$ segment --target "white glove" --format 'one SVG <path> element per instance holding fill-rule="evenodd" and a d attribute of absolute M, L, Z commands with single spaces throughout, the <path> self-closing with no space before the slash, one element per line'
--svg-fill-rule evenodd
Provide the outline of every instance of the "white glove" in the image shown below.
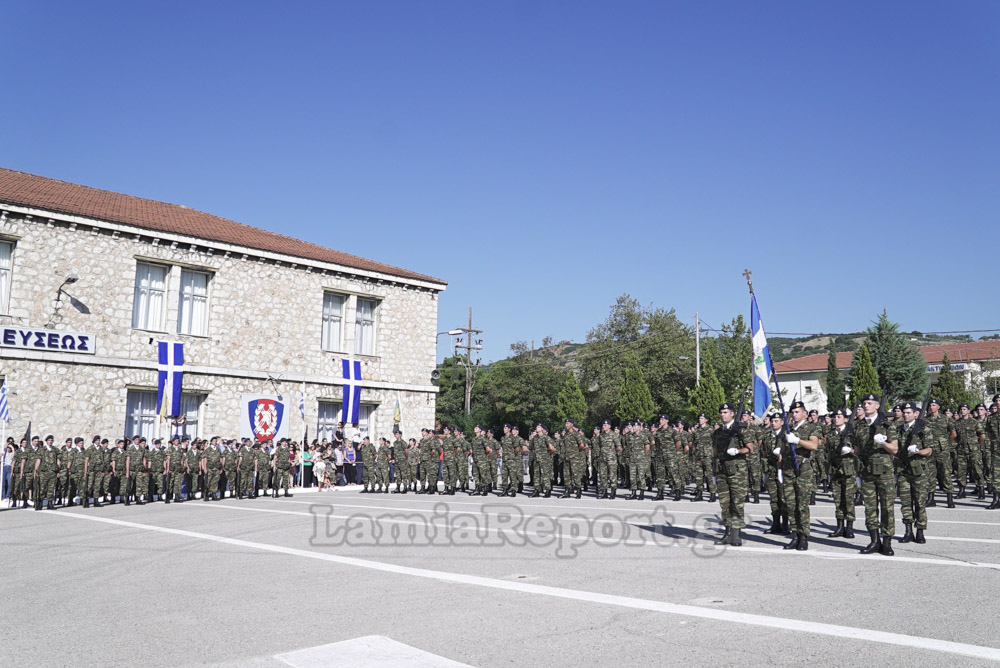
<path fill-rule="evenodd" d="M 919 448 L 915 445 L 910 445 L 907 449 L 907 451 L 911 454 L 917 454 L 919 450 Z"/>
<path fill-rule="evenodd" d="M 786 435 L 786 440 L 789 444 L 794 445 L 799 444 L 801 439 L 791 432 Z"/>
<path fill-rule="evenodd" d="M 851 450 L 850 446 L 842 446 L 841 451 L 841 452 L 844 455 L 848 454 L 852 451 Z"/>
<path fill-rule="evenodd" d="M 779 456 L 781 452 L 781 451 L 779 447 L 775 447 L 772 452 L 775 456 Z"/>
<path fill-rule="evenodd" d="M 729 456 L 736 456 L 738 453 L 738 449 L 733 447 L 731 447 L 726 451 Z"/>
<path fill-rule="evenodd" d="M 887 442 L 887 437 L 883 434 L 877 434 L 872 438 L 876 444 L 881 445 Z"/>

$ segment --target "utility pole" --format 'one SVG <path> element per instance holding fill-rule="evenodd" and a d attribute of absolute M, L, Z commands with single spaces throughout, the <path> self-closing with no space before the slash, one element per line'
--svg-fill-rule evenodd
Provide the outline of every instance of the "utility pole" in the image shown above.
<path fill-rule="evenodd" d="M 468 328 L 459 328 L 465 335 L 466 344 L 462 345 L 462 339 L 459 339 L 456 345 L 456 349 L 464 349 L 466 352 L 465 360 L 461 363 L 465 366 L 466 372 L 465 399 L 465 414 L 469 416 L 471 408 L 471 400 L 472 378 L 473 366 L 471 358 L 471 351 L 482 349 L 482 340 L 472 338 L 476 334 L 481 334 L 483 330 L 473 329 L 472 318 L 472 308 L 469 306 L 469 319 Z M 478 367 L 479 361 L 477 358 L 475 366 Z"/>
<path fill-rule="evenodd" d="M 695 324 L 696 342 L 696 387 L 700 385 L 700 324 L 699 313 L 696 312 Z"/>

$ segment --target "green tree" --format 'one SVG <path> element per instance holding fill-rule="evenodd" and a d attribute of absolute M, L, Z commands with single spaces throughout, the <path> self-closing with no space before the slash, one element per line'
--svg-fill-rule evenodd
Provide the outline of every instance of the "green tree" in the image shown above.
<path fill-rule="evenodd" d="M 722 325 L 722 331 L 717 337 L 708 340 L 706 351 L 714 357 L 713 364 L 727 401 L 737 405 L 751 383 L 752 377 L 752 342 L 749 329 L 741 313 L 729 323 Z"/>
<path fill-rule="evenodd" d="M 828 366 L 826 376 L 827 402 L 827 410 L 831 412 L 844 407 L 846 393 L 844 380 L 837 365 L 837 351 L 835 343 L 831 343 L 828 356 Z"/>
<path fill-rule="evenodd" d="M 885 310 L 868 330 L 865 342 L 878 378 L 884 386 L 886 397 L 883 407 L 888 408 L 890 401 L 918 401 L 924 397 L 929 381 L 926 362 L 915 343 L 899 332 L 899 325 L 889 320 Z"/>
<path fill-rule="evenodd" d="M 652 418 L 656 410 L 650 390 L 644 378 L 642 369 L 639 363 L 638 356 L 633 353 L 628 356 L 628 361 L 617 396 L 615 415 L 622 421 L 633 419 L 641 419 L 647 421 Z"/>
<path fill-rule="evenodd" d="M 881 395 L 878 376 L 871 360 L 867 346 L 862 345 L 861 349 L 854 357 L 851 370 L 851 386 L 850 403 L 852 407 L 858 404 L 862 396 L 869 393 Z"/>
<path fill-rule="evenodd" d="M 694 359 L 694 331 L 678 319 L 674 311 L 644 306 L 626 294 L 618 297 L 607 318 L 588 332 L 586 351 L 579 356 L 580 382 L 587 402 L 589 422 L 595 423 L 615 413 L 618 407 L 618 397 L 631 354 L 638 359 L 653 399 L 655 409 L 672 414 L 682 414 L 687 406 L 686 389 L 694 384 L 694 367 L 684 359 Z"/>
<path fill-rule="evenodd" d="M 942 367 L 932 389 L 932 396 L 939 401 L 942 407 L 949 407 L 957 410 L 958 406 L 963 403 L 967 403 L 971 406 L 975 406 L 979 401 L 976 395 L 965 387 L 964 380 L 960 380 L 952 369 L 947 353 L 945 353 L 942 360 Z"/>
<path fill-rule="evenodd" d="M 704 412 L 711 417 L 716 415 L 720 405 L 726 401 L 724 392 L 715 370 L 711 353 L 703 360 L 700 384 L 689 392 L 690 415 L 692 420 L 700 413 Z"/>
<path fill-rule="evenodd" d="M 480 394 L 474 395 L 472 421 L 495 426 L 507 422 L 518 425 L 525 434 L 527 428 L 540 421 L 549 425 L 556 424 L 560 418 L 557 399 L 568 372 L 558 370 L 546 362 L 532 362 L 529 354 L 521 354 L 514 357 L 491 364 L 485 371 L 478 386 Z"/>
<path fill-rule="evenodd" d="M 573 373 L 568 373 L 557 397 L 557 409 L 561 421 L 571 419 L 577 422 L 582 428 L 587 414 L 587 405 L 582 391 Z"/>
<path fill-rule="evenodd" d="M 440 388 L 435 401 L 435 421 L 440 424 L 457 425 L 464 425 L 466 421 L 464 410 L 465 386 L 465 368 L 461 366 L 459 357 L 450 357 L 443 360 L 437 368 L 441 376 L 433 383 Z"/>

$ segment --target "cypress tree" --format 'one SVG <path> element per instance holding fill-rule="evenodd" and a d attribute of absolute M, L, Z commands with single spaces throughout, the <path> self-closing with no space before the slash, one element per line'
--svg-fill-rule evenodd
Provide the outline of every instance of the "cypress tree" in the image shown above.
<path fill-rule="evenodd" d="M 616 404 L 616 416 L 622 421 L 634 419 L 650 420 L 655 412 L 655 407 L 650 390 L 645 380 L 636 355 L 630 353 L 623 379 L 619 389 Z"/>
<path fill-rule="evenodd" d="M 704 360 L 700 384 L 689 392 L 689 402 L 691 410 L 691 418 L 694 419 L 699 413 L 704 412 L 713 420 L 718 411 L 719 406 L 726 401 L 724 390 L 719 380 L 710 356 Z"/>
<path fill-rule="evenodd" d="M 918 347 L 899 332 L 899 325 L 889 320 L 885 310 L 867 331 L 866 345 L 879 380 L 883 384 L 886 395 L 894 400 L 910 400 L 919 401 L 925 394 L 928 384 L 927 365 Z M 883 407 L 888 408 L 887 402 Z"/>
<path fill-rule="evenodd" d="M 942 360 L 942 368 L 932 390 L 932 397 L 938 400 L 943 408 L 951 408 L 956 410 L 961 403 L 967 403 L 971 406 L 975 406 L 979 401 L 976 395 L 965 388 L 963 381 L 959 379 L 952 368 L 946 352 Z"/>
<path fill-rule="evenodd" d="M 881 391 L 877 374 L 871 360 L 867 346 L 863 344 L 860 350 L 852 362 L 850 403 L 852 407 L 859 403 L 862 396 L 869 393 L 880 395 Z M 885 407 L 885 399 L 883 396 L 882 401 L 883 407 Z"/>
<path fill-rule="evenodd" d="M 828 356 L 828 366 L 826 375 L 827 397 L 827 410 L 831 412 L 844 407 L 846 394 L 844 380 L 837 366 L 837 351 L 835 342 L 831 344 Z"/>
<path fill-rule="evenodd" d="M 557 396 L 557 408 L 560 418 L 564 423 L 568 418 L 576 421 L 582 428 L 587 412 L 587 405 L 582 391 L 574 374 L 570 371 Z"/>

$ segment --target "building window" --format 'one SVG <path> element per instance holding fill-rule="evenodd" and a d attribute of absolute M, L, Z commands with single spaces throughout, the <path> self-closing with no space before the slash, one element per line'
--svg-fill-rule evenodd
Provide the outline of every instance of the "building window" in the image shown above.
<path fill-rule="evenodd" d="M 332 402 L 319 402 L 318 407 L 318 417 L 316 438 L 320 440 L 325 439 L 332 440 L 340 424 L 340 410 L 341 404 Z"/>
<path fill-rule="evenodd" d="M 362 355 L 375 355 L 375 318 L 376 300 L 357 298 L 355 333 L 355 353 Z"/>
<path fill-rule="evenodd" d="M 805 394 L 812 394 L 813 392 L 813 387 L 810 385 L 806 385 L 805 388 Z"/>
<path fill-rule="evenodd" d="M 332 293 L 324 293 L 322 318 L 322 350 L 337 351 L 342 350 L 342 329 L 344 296 Z"/>
<path fill-rule="evenodd" d="M 207 324 L 208 274 L 203 272 L 182 270 L 180 288 L 178 312 L 178 333 L 202 336 L 206 334 Z"/>
<path fill-rule="evenodd" d="M 150 391 L 129 390 L 127 394 L 127 410 L 125 430 L 125 437 L 131 439 L 135 434 L 151 440 L 155 434 L 157 416 L 156 411 L 157 392 Z"/>
<path fill-rule="evenodd" d="M 193 439 L 200 437 L 199 424 L 200 411 L 205 395 L 201 394 L 192 394 L 182 393 L 181 398 L 181 414 L 172 423 L 170 429 L 170 437 L 177 436 L 182 437 L 187 436 Z"/>
<path fill-rule="evenodd" d="M 4 242 L 0 242 L 0 314 L 7 314 L 9 306 L 9 297 L 11 288 L 12 256 L 13 244 Z"/>
<path fill-rule="evenodd" d="M 373 427 L 372 420 L 372 414 L 375 407 L 371 405 L 365 405 L 363 404 L 359 406 L 359 422 L 358 429 L 362 438 L 366 436 L 372 436 Z"/>
<path fill-rule="evenodd" d="M 168 268 L 164 266 L 140 262 L 137 264 L 134 293 L 133 314 L 132 328 L 139 329 L 162 331 L 163 327 L 166 279 Z"/>

